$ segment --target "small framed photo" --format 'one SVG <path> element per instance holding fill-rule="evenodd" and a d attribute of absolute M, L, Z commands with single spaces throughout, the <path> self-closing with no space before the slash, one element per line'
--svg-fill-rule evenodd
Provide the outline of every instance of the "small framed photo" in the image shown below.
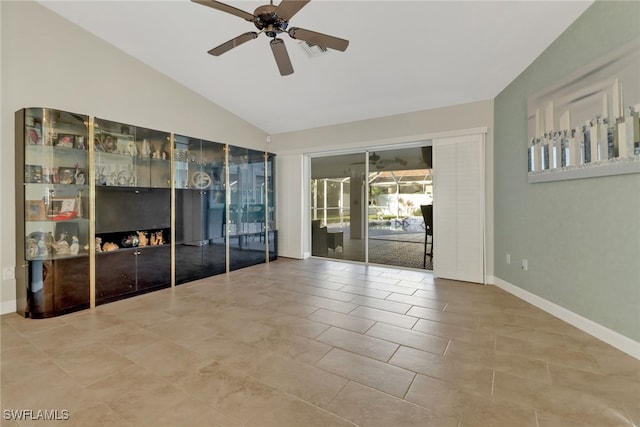
<path fill-rule="evenodd" d="M 46 213 L 48 217 L 55 217 L 64 213 L 76 213 L 76 197 L 55 197 L 51 198 L 49 203 L 47 213 Z"/>
<path fill-rule="evenodd" d="M 58 183 L 61 184 L 74 184 L 75 182 L 75 168 L 69 167 L 59 167 L 58 170 Z"/>
<path fill-rule="evenodd" d="M 43 200 L 27 200 L 25 207 L 25 216 L 27 221 L 39 221 L 47 219 L 45 211 L 45 206 Z"/>
<path fill-rule="evenodd" d="M 87 149 L 86 144 L 86 137 L 83 135 L 76 135 L 75 138 L 74 148 L 81 150 L 85 150 Z"/>
<path fill-rule="evenodd" d="M 55 146 L 59 147 L 72 148 L 74 147 L 75 141 L 75 135 L 71 134 L 65 134 L 59 133 L 57 137 L 57 142 L 56 140 Z"/>
<path fill-rule="evenodd" d="M 25 165 L 25 183 L 42 183 L 43 181 L 42 170 L 42 166 L 38 165 Z"/>
<path fill-rule="evenodd" d="M 26 129 L 25 140 L 26 138 L 26 145 L 43 145 L 42 137 L 42 133 L 40 128 L 35 126 L 27 126 Z"/>
<path fill-rule="evenodd" d="M 43 167 L 42 170 L 42 175 L 43 183 L 56 184 L 60 183 L 59 182 L 58 173 L 58 168 L 54 167 Z"/>

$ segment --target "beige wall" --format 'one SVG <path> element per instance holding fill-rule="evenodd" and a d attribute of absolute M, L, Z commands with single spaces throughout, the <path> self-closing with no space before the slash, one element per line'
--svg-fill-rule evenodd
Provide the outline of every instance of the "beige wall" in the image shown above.
<path fill-rule="evenodd" d="M 268 150 L 288 157 L 288 162 L 293 162 L 292 157 L 321 152 L 360 149 L 415 142 L 431 138 L 455 134 L 466 129 L 488 128 L 486 139 L 486 194 L 487 276 L 493 276 L 493 129 L 493 99 L 465 104 L 335 125 L 287 133 L 272 135 Z M 306 216 L 297 220 L 278 209 L 279 249 L 280 255 L 298 258 L 305 257 L 304 247 L 301 253 L 299 242 L 301 229 L 307 252 L 310 243 L 309 228 L 304 224 L 310 224 L 308 208 L 303 211 Z M 277 189 L 279 206 L 306 206 L 308 199 L 308 180 L 281 180 Z M 305 164 L 301 160 L 295 164 Z"/>
<path fill-rule="evenodd" d="M 14 247 L 15 221 L 13 203 L 15 199 L 14 132 L 14 112 L 24 107 L 46 107 L 81 113 L 149 128 L 158 129 L 240 146 L 264 150 L 266 137 L 264 132 L 124 53 L 36 3 L 28 1 L 12 2 L 0 1 L 1 29 L 1 122 L 0 198 L 5 204 L 1 210 L 0 231 L 0 267 L 16 266 L 16 256 Z M 15 280 L 2 280 L 0 287 L 0 312 L 15 311 Z"/>

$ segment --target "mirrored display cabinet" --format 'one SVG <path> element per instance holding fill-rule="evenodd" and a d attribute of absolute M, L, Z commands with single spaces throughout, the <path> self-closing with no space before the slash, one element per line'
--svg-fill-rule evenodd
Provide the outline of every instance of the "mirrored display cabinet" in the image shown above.
<path fill-rule="evenodd" d="M 274 154 L 57 110 L 27 107 L 16 112 L 16 190 L 17 312 L 27 317 L 44 318 L 78 310 L 276 259 L 277 255 L 277 234 L 275 220 Z"/>

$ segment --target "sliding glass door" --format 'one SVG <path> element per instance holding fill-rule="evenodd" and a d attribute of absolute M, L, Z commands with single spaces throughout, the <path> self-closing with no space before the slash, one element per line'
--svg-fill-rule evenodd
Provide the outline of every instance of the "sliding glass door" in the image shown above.
<path fill-rule="evenodd" d="M 315 256 L 366 262 L 366 226 L 367 222 L 365 210 L 366 202 L 366 182 L 365 178 L 366 168 L 366 153 L 358 153 L 333 156 L 311 158 L 311 186 L 310 190 L 311 210 L 311 254 Z"/>
<path fill-rule="evenodd" d="M 432 224 L 426 223 L 422 213 L 423 208 L 432 205 L 431 147 L 426 143 L 422 146 L 311 158 L 311 186 L 310 190 L 312 255 L 316 256 L 404 267 L 432 269 Z"/>
<path fill-rule="evenodd" d="M 433 243 L 432 236 L 433 227 L 429 218 L 425 219 L 423 213 L 432 208 L 433 192 L 431 162 L 431 146 L 426 146 L 391 150 L 380 150 L 369 153 L 369 169 L 368 180 L 369 202 L 368 227 L 368 262 L 387 265 L 432 270 L 432 258 L 431 251 Z"/>

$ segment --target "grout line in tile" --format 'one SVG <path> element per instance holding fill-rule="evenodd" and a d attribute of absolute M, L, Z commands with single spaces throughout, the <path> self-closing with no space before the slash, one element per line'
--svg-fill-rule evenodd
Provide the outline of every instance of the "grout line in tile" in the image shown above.
<path fill-rule="evenodd" d="M 444 358 L 446 355 L 450 345 L 452 341 L 453 340 L 449 339 L 441 357 Z"/>
<path fill-rule="evenodd" d="M 490 395 L 493 397 L 494 396 L 494 392 L 495 380 L 496 371 L 494 368 L 492 371 L 492 376 L 491 391 Z"/>
<path fill-rule="evenodd" d="M 407 389 L 403 395 L 402 400 L 406 400 L 407 395 L 409 392 L 417 377 L 417 373 L 415 371 L 412 380 Z"/>

